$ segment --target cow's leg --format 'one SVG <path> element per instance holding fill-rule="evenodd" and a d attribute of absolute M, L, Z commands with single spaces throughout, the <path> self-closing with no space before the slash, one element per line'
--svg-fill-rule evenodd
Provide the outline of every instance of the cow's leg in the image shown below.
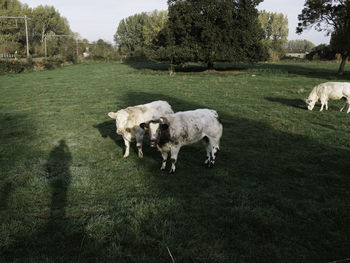
<path fill-rule="evenodd" d="M 323 110 L 325 103 L 325 99 L 321 99 L 320 102 L 321 100 L 321 106 L 320 111 L 324 111 Z"/>
<path fill-rule="evenodd" d="M 126 147 L 125 152 L 123 157 L 125 158 L 129 156 L 130 147 L 130 143 L 127 139 L 123 138 L 124 139 L 124 143 Z"/>
<path fill-rule="evenodd" d="M 207 154 L 208 154 L 210 158 L 208 163 L 207 164 L 209 168 L 212 168 L 214 166 L 215 162 L 219 149 L 219 139 L 218 139 L 214 137 L 209 137 L 209 147 L 207 149 Z M 209 155 L 208 153 L 209 150 Z"/>
<path fill-rule="evenodd" d="M 348 102 L 346 99 L 345 102 L 343 106 L 340 110 L 341 113 L 345 108 L 348 103 Z M 350 108 L 350 105 L 349 106 Z"/>
<path fill-rule="evenodd" d="M 204 145 L 205 143 L 206 151 L 206 161 L 205 159 L 204 165 L 208 165 L 210 161 L 210 157 L 211 147 L 209 143 L 209 138 L 206 136 L 204 136 L 203 139 Z"/>
<path fill-rule="evenodd" d="M 326 100 L 325 105 L 326 110 L 328 110 L 328 100 Z"/>
<path fill-rule="evenodd" d="M 350 111 L 350 98 L 348 101 L 347 99 L 348 108 L 347 113 L 349 113 Z"/>
<path fill-rule="evenodd" d="M 164 171 L 166 167 L 166 163 L 168 156 L 168 152 L 161 152 L 162 157 L 163 159 L 162 164 L 160 169 L 163 171 Z"/>
<path fill-rule="evenodd" d="M 136 144 L 138 151 L 138 157 L 141 158 L 143 157 L 142 147 L 143 135 L 144 134 L 137 134 L 136 137 Z"/>
<path fill-rule="evenodd" d="M 175 173 L 176 168 L 175 164 L 176 164 L 178 154 L 181 147 L 179 146 L 176 146 L 172 147 L 170 152 L 171 156 L 171 168 L 169 172 L 170 174 Z"/>

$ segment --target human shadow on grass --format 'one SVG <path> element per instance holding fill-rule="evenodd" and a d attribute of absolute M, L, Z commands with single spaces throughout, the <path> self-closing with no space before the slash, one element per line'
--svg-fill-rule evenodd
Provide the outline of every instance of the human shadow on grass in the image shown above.
<path fill-rule="evenodd" d="M 23 236 L 16 239 L 19 240 L 4 251 L 4 257 L 8 262 L 26 258 L 30 262 L 87 262 L 96 260 L 96 253 L 100 250 L 99 244 L 85 235 L 84 230 L 84 224 L 80 224 L 73 222 L 66 215 L 68 189 L 71 182 L 71 175 L 70 168 L 72 161 L 72 157 L 69 148 L 64 140 L 60 140 L 58 145 L 54 147 L 50 153 L 44 168 L 51 191 L 50 212 L 48 213 L 44 211 L 37 215 L 38 219 L 46 221 L 40 231 L 30 234 L 22 233 Z"/>
<path fill-rule="evenodd" d="M 160 154 L 155 151 L 145 154 L 143 159 L 136 159 L 140 166 L 145 170 L 144 183 L 157 200 L 174 200 L 172 206 L 151 215 L 146 219 L 160 231 L 168 231 L 168 235 L 157 242 L 169 245 L 177 261 L 214 262 L 232 262 L 233 257 L 236 262 L 261 262 L 261 258 L 268 262 L 327 261 L 347 257 L 350 243 L 350 228 L 344 217 L 350 213 L 348 188 L 350 184 L 348 156 L 350 152 L 342 147 L 330 146 L 300 135 L 279 130 L 264 122 L 235 117 L 226 111 L 218 111 L 224 128 L 218 159 L 213 169 L 205 168 L 202 164 L 205 158 L 205 149 L 200 143 L 183 147 L 179 154 L 176 173 L 172 175 L 160 171 L 161 159 Z M 130 105 L 140 104 L 159 99 L 168 101 L 173 107 L 174 111 L 213 107 L 163 94 L 130 92 L 122 99 Z M 144 232 L 148 233 L 152 227 L 145 226 Z"/>

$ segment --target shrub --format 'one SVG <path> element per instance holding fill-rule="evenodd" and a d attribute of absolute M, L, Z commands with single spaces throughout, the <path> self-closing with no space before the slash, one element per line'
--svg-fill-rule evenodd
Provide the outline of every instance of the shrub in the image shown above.
<path fill-rule="evenodd" d="M 0 74 L 13 73 L 18 73 L 23 72 L 26 68 L 26 63 L 21 62 L 17 60 L 0 60 Z"/>

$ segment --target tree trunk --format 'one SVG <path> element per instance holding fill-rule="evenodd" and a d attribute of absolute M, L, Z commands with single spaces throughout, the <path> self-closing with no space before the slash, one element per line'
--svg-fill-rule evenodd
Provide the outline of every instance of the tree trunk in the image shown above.
<path fill-rule="evenodd" d="M 169 71 L 169 75 L 174 75 L 175 73 L 175 65 L 171 63 L 170 66 Z"/>
<path fill-rule="evenodd" d="M 207 69 L 209 70 L 213 70 L 214 68 L 214 63 L 210 61 L 207 63 Z"/>
<path fill-rule="evenodd" d="M 339 75 L 343 75 L 345 67 L 346 62 L 348 57 L 348 54 L 342 54 L 342 58 L 340 66 L 337 73 Z"/>

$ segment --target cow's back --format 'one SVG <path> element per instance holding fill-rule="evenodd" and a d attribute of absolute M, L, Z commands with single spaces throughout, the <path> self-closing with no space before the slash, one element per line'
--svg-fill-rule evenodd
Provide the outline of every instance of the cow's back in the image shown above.
<path fill-rule="evenodd" d="M 207 135 L 214 136 L 218 134 L 221 138 L 222 126 L 218 120 L 218 116 L 216 111 L 207 109 L 198 109 L 193 111 L 179 112 L 167 116 L 170 126 L 170 136 L 179 140 L 186 144 L 188 143 L 192 143 L 201 139 Z"/>
<path fill-rule="evenodd" d="M 347 97 L 350 96 L 350 83 L 344 82 L 327 82 L 319 85 L 318 95 L 320 98 L 324 96 L 328 98 L 329 99 L 340 99 L 345 96 Z"/>
<path fill-rule="evenodd" d="M 138 105 L 126 108 L 125 111 L 127 111 L 128 115 L 128 121 L 127 126 L 130 127 L 138 126 L 140 123 L 147 122 L 150 120 L 158 118 L 165 115 L 172 114 L 173 112 L 170 105 L 165 101 L 156 101 L 142 105 Z"/>

